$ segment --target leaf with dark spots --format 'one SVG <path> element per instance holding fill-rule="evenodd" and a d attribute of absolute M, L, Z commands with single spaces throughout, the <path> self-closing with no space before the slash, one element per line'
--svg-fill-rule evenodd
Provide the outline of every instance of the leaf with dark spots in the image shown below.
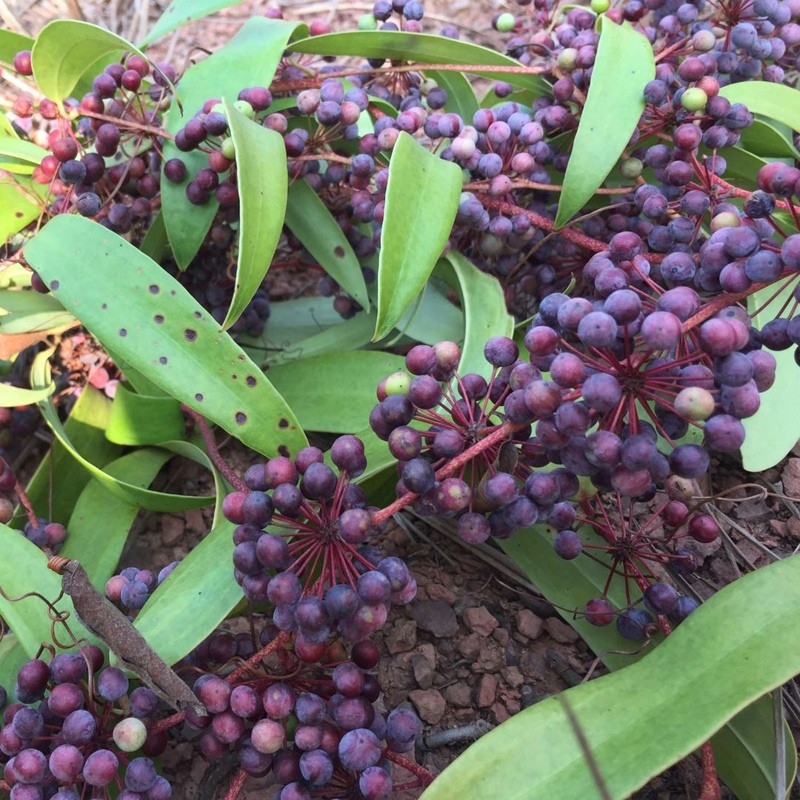
<path fill-rule="evenodd" d="M 122 238 L 90 220 L 74 215 L 61 215 L 52 219 L 25 247 L 26 258 L 48 284 L 56 271 L 62 283 L 55 295 L 101 341 L 108 340 L 119 357 L 161 389 L 194 409 L 203 397 L 201 414 L 265 456 L 274 456 L 280 443 L 295 453 L 306 444 L 305 436 L 290 408 L 267 379 L 252 387 L 223 378 L 234 365 L 245 374 L 259 375 L 260 370 L 175 279 L 166 274 L 159 265 Z M 174 294 L 163 324 L 153 325 L 154 303 L 163 308 L 163 300 L 150 294 L 148 286 L 158 282 L 165 294 Z M 289 429 L 278 429 L 277 419 L 290 419 Z M 197 333 L 190 343 L 183 334 L 189 328 Z M 107 303 L 110 313 L 100 310 L 101 301 Z M 66 240 L 73 244 L 67 251 L 62 245 Z M 243 420 L 236 420 L 235 413 L 244 415 Z M 125 328 L 119 328 L 119 320 L 124 320 Z M 160 356 L 166 363 L 157 363 Z"/>

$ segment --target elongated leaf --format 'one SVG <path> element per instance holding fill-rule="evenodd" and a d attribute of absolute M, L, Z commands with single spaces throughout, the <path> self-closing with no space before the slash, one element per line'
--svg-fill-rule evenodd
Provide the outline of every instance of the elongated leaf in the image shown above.
<path fill-rule="evenodd" d="M 60 554 L 80 561 L 95 586 L 101 590 L 107 580 L 114 573 L 127 539 L 129 531 L 139 511 L 139 507 L 113 494 L 99 481 L 95 479 L 86 486 L 78 498 L 67 527 L 68 535 Z M 141 448 L 106 465 L 104 470 L 107 474 L 124 482 L 145 489 L 150 485 L 161 468 L 174 455 L 168 451 L 152 448 Z M 98 524 L 98 516 L 102 514 L 102 524 Z"/>
<path fill-rule="evenodd" d="M 608 569 L 591 559 L 582 557 L 568 562 L 557 556 L 552 544 L 556 531 L 546 526 L 536 525 L 500 543 L 506 553 L 512 557 L 548 599 L 560 608 L 580 610 L 588 599 L 602 595 L 608 575 Z M 771 713 L 765 713 L 761 707 L 765 703 L 771 707 L 770 698 L 764 698 L 741 712 L 714 737 L 715 758 L 719 772 L 740 797 L 747 797 L 753 800 L 773 800 L 774 767 L 773 748 L 770 742 L 772 727 Z M 635 647 L 619 636 L 615 626 L 597 627 L 588 623 L 583 616 L 563 613 L 564 620 L 576 630 L 607 667 L 615 670 L 626 667 L 642 658 L 648 650 Z M 620 609 L 626 607 L 627 601 L 623 582 L 616 576 L 610 584 L 607 595 L 611 603 Z M 585 526 L 579 530 L 584 543 L 595 546 L 602 543 L 596 533 Z M 787 757 L 787 771 L 790 783 L 795 761 L 790 753 Z"/>
<path fill-rule="evenodd" d="M 800 643 L 790 634 L 800 623 L 800 558 L 792 557 L 749 574 L 716 594 L 674 631 L 672 635 L 636 664 L 563 693 L 611 798 L 624 798 L 654 775 L 698 747 L 738 711 L 800 671 Z M 478 741 L 439 776 L 423 795 L 424 800 L 447 798 L 485 798 L 501 793 L 512 798 L 594 797 L 599 794 L 583 748 L 563 704 L 554 696 L 520 713 Z"/>
<path fill-rule="evenodd" d="M 338 352 L 301 359 L 269 370 L 270 379 L 292 405 L 304 428 L 320 431 L 347 433 L 366 427 L 371 409 L 375 404 L 375 390 L 379 382 L 388 375 L 404 367 L 403 357 L 376 351 Z"/>
<path fill-rule="evenodd" d="M 45 294 L 16 287 L 0 290 L 0 310 L 11 313 L 20 314 L 25 314 L 63 311 L 63 307 L 56 297 L 49 294 Z"/>
<path fill-rule="evenodd" d="M 144 47 L 161 38 L 172 31 L 190 22 L 200 19 L 224 8 L 238 4 L 241 0 L 174 0 L 167 7 L 146 36 L 140 41 L 140 46 Z"/>
<path fill-rule="evenodd" d="M 450 39 L 435 35 L 394 31 L 357 31 L 327 34 L 296 40 L 288 48 L 294 52 L 311 53 L 322 55 L 359 56 L 367 58 L 382 58 L 426 64 L 479 65 L 510 67 L 510 72 L 480 72 L 482 77 L 505 81 L 514 85 L 534 90 L 538 96 L 549 94 L 552 88 L 541 76 L 521 68 L 520 62 L 489 48 L 462 41 Z M 469 72 L 469 67 L 465 66 L 464 71 Z"/>
<path fill-rule="evenodd" d="M 153 445 L 180 438 L 184 434 L 185 420 L 178 401 L 171 397 L 143 395 L 130 391 L 123 382 L 119 387 L 115 396 L 106 433 L 107 439 L 120 445 Z"/>
<path fill-rule="evenodd" d="M 35 658 L 42 643 L 52 643 L 51 621 L 44 598 L 52 603 L 58 598 L 61 591 L 61 578 L 46 567 L 48 556 L 16 530 L 0 524 L 0 548 L 4 556 L 0 560 L 0 584 L 6 596 L 0 595 L 0 614 L 13 631 L 28 659 Z M 85 636 L 93 643 L 95 638 L 85 630 L 75 616 L 73 605 L 67 596 L 58 603 L 58 608 L 70 611 L 68 623 L 76 637 Z M 69 638 L 62 626 L 56 625 L 56 634 L 62 642 L 68 642 Z M 31 592 L 36 592 L 39 596 L 31 595 L 23 599 L 13 600 Z"/>
<path fill-rule="evenodd" d="M 794 359 L 793 348 L 787 350 L 772 352 L 777 362 L 775 380 L 772 387 L 760 395 L 760 406 L 756 414 L 742 421 L 746 431 L 745 440 L 741 449 L 742 461 L 745 469 L 752 472 L 760 472 L 777 464 L 791 451 L 800 436 L 800 421 L 796 412 L 796 399 L 800 393 L 800 371 Z M 754 314 L 753 324 L 760 329 L 790 300 L 796 283 L 792 282 L 760 312 Z M 775 293 L 775 287 L 768 287 L 748 297 L 748 306 L 752 313 L 761 308 Z"/>
<path fill-rule="evenodd" d="M 30 390 L 14 386 L 4 383 L 0 383 L 0 407 L 11 407 L 29 405 L 34 404 L 50 396 L 56 388 L 54 384 L 35 390 Z"/>
<path fill-rule="evenodd" d="M 369 299 L 360 264 L 350 244 L 347 240 L 341 228 L 315 191 L 303 180 L 296 180 L 289 189 L 289 201 L 286 210 L 286 225 L 331 277 L 338 283 L 365 309 L 369 309 Z"/>
<path fill-rule="evenodd" d="M 445 293 L 447 284 L 435 277 L 435 273 L 426 284 L 422 296 L 397 323 L 396 328 L 411 338 L 423 343 L 431 345 L 444 340 L 460 341 L 464 334 L 464 313 L 448 299 Z"/>
<path fill-rule="evenodd" d="M 91 479 L 91 473 L 73 456 L 73 452 L 56 439 L 27 486 L 27 493 L 32 504 L 39 514 L 49 519 L 66 525 L 78 496 Z M 110 412 L 111 401 L 100 392 L 88 386 L 78 398 L 64 426 L 65 433 L 87 460 L 101 468 L 121 454 L 121 448 L 108 441 L 104 435 Z"/>
<path fill-rule="evenodd" d="M 189 496 L 148 490 L 107 473 L 84 457 L 70 440 L 61 424 L 55 409 L 47 400 L 39 404 L 44 418 L 59 441 L 91 474 L 98 481 L 112 494 L 125 501 L 153 511 L 172 512 L 193 508 L 204 507 L 214 503 L 215 498 L 211 496 Z"/>
<path fill-rule="evenodd" d="M 458 252 L 452 250 L 442 260 L 442 267 L 436 270 L 460 292 L 464 314 L 464 339 L 459 370 L 462 374 L 473 372 L 489 377 L 491 367 L 483 356 L 484 345 L 488 339 L 494 336 L 513 336 L 514 319 L 507 311 L 502 287 L 496 278 L 481 271 Z M 452 277 L 448 273 L 445 264 L 452 270 Z"/>
<path fill-rule="evenodd" d="M 222 520 L 179 564 L 169 576 L 155 591 L 135 620 L 135 626 L 166 663 L 173 664 L 182 658 L 214 630 L 243 597 L 242 591 L 233 578 L 232 557 L 233 553 L 232 524 Z"/>
<path fill-rule="evenodd" d="M 222 327 L 226 330 L 239 318 L 258 289 L 269 267 L 281 234 L 287 202 L 288 178 L 285 147 L 281 135 L 249 119 L 223 99 L 236 154 L 236 172 L 240 207 L 237 267 L 233 297 Z"/>
<path fill-rule="evenodd" d="M 0 61 L 11 64 L 16 53 L 25 50 L 31 50 L 34 43 L 34 39 L 23 34 L 18 33 L 5 29 L 0 29 Z"/>
<path fill-rule="evenodd" d="M 10 313 L 0 317 L 0 335 L 6 335 L 11 336 L 24 333 L 35 333 L 39 332 L 54 333 L 76 325 L 75 316 L 63 310 L 53 312 L 23 313 Z"/>
<path fill-rule="evenodd" d="M 70 96 L 78 81 L 91 66 L 99 60 L 105 58 L 110 62 L 127 50 L 144 57 L 143 53 L 124 39 L 94 24 L 75 20 L 56 20 L 47 24 L 40 32 L 32 48 L 32 66 L 35 79 L 40 89 L 46 96 L 60 104 L 66 97 Z"/>
<path fill-rule="evenodd" d="M 91 221 L 70 214 L 54 218 L 26 247 L 26 256 L 54 293 L 101 341 L 108 340 L 113 351 L 162 388 L 261 453 L 272 456 L 280 451 L 296 452 L 306 441 L 289 407 L 255 365 L 180 284 L 128 242 Z M 67 253 L 62 246 L 64 240 L 74 242 Z M 99 265 L 106 271 L 101 276 Z"/>
<path fill-rule="evenodd" d="M 756 155 L 771 160 L 775 158 L 800 158 L 800 154 L 794 146 L 790 135 L 782 133 L 775 126 L 756 118 L 751 125 L 740 130 L 740 147 Z"/>
<path fill-rule="evenodd" d="M 38 217 L 42 209 L 41 205 L 37 201 L 37 195 L 44 193 L 41 186 L 37 187 L 32 181 L 24 176 L 20 176 L 13 181 L 9 179 L 0 180 L 0 241 L 5 241 L 13 235 L 24 229 L 27 225 Z"/>
<path fill-rule="evenodd" d="M 445 161 L 424 149 L 408 133 L 400 132 L 391 155 L 382 230 L 378 278 L 378 318 L 373 339 L 378 340 L 388 334 L 422 290 L 446 243 L 456 216 L 462 182 L 461 171 L 455 163 Z"/>
<path fill-rule="evenodd" d="M 8 156 L 25 161 L 33 165 L 38 165 L 47 154 L 48 156 L 48 151 L 29 141 L 23 139 L 6 137 L 0 137 L 0 156 Z M 0 163 L 2 163 L 2 158 L 0 158 Z"/>
<path fill-rule="evenodd" d="M 200 247 L 210 228 L 219 206 L 214 194 L 205 205 L 192 205 L 187 199 L 186 190 L 190 177 L 196 175 L 198 171 L 208 165 L 207 155 L 200 151 L 195 151 L 184 153 L 178 150 L 171 141 L 167 139 L 164 146 L 164 159 L 179 158 L 186 164 L 187 178 L 181 183 L 173 183 L 165 178 L 162 171 L 161 189 L 162 217 L 167 241 L 176 263 L 181 270 L 188 268 Z"/>
<path fill-rule="evenodd" d="M 271 370 L 282 364 L 296 361 L 297 359 L 356 350 L 369 344 L 375 326 L 375 314 L 362 312 L 340 324 L 334 325 L 275 353 L 268 354 L 264 364 Z"/>
<path fill-rule="evenodd" d="M 741 83 L 731 84 L 720 89 L 720 94 L 732 103 L 743 103 L 751 113 L 755 113 L 784 124 L 794 131 L 800 129 L 800 98 L 797 89 L 786 85 L 760 81 L 747 81 Z"/>
<path fill-rule="evenodd" d="M 19 669 L 30 658 L 14 634 L 7 631 L 0 641 L 0 685 L 7 688 L 10 703 L 16 700 L 14 689 Z"/>
<path fill-rule="evenodd" d="M 140 250 L 155 261 L 161 263 L 170 248 L 163 217 L 163 212 L 159 211 L 153 219 L 142 241 L 139 246 Z"/>
<path fill-rule="evenodd" d="M 235 101 L 241 88 L 256 85 L 269 86 L 289 39 L 296 30 L 307 31 L 304 24 L 252 16 L 221 49 L 188 69 L 179 82 L 178 92 L 183 110 L 175 102 L 171 108 L 166 121 L 166 129 L 175 134 L 202 106 L 209 96 Z M 210 226 L 217 207 L 215 198 L 203 206 L 192 206 L 185 197 L 185 185 L 174 184 L 162 179 L 162 206 L 167 234 L 176 261 L 182 269 L 187 267 L 199 248 Z M 194 175 L 199 168 L 206 165 L 206 157 L 201 153 L 180 153 L 171 141 L 165 142 L 164 152 L 165 160 L 176 157 L 186 160 L 189 176 Z"/>
<path fill-rule="evenodd" d="M 555 223 L 556 228 L 563 226 L 595 193 L 618 160 L 635 129 L 645 105 L 643 94 L 644 86 L 655 76 L 655 66 L 652 48 L 646 37 L 626 24 L 619 26 L 605 16 L 600 18 L 601 34 L 586 103 L 583 110 L 565 175 Z"/>

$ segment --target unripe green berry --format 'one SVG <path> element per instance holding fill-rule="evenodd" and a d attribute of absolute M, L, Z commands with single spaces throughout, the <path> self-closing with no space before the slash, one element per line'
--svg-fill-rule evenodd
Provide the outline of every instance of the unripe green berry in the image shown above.
<path fill-rule="evenodd" d="M 220 102 L 215 104 L 211 109 L 212 112 L 221 114 L 227 117 L 226 109 L 224 104 Z"/>
<path fill-rule="evenodd" d="M 730 228 L 739 227 L 741 223 L 740 217 L 737 213 L 730 211 L 726 212 L 722 212 L 714 216 L 711 221 L 710 226 L 711 231 L 714 232 L 723 228 Z"/>
<path fill-rule="evenodd" d="M 374 30 L 377 26 L 377 21 L 373 14 L 369 13 L 359 16 L 357 24 L 359 30 Z"/>
<path fill-rule="evenodd" d="M 254 115 L 254 110 L 251 104 L 244 100 L 236 100 L 233 105 L 237 110 L 248 118 L 252 119 Z"/>
<path fill-rule="evenodd" d="M 112 734 L 113 739 L 118 748 L 124 752 L 133 752 L 140 749 L 144 744 L 147 737 L 147 730 L 144 724 L 140 719 L 133 717 L 122 719 L 114 728 Z"/>
<path fill-rule="evenodd" d="M 502 13 L 495 19 L 495 26 L 496 30 L 502 33 L 506 33 L 512 31 L 516 23 L 516 19 L 513 14 L 506 12 L 507 13 Z"/>
<path fill-rule="evenodd" d="M 695 87 L 686 89 L 681 98 L 681 104 L 684 109 L 691 112 L 696 112 L 704 109 L 708 101 L 708 96 L 702 89 Z"/>
<path fill-rule="evenodd" d="M 220 150 L 224 157 L 230 160 L 235 159 L 235 148 L 234 144 L 233 139 L 229 137 L 222 141 Z"/>
<path fill-rule="evenodd" d="M 712 31 L 705 29 L 696 32 L 692 38 L 692 45 L 694 50 L 700 52 L 708 52 L 714 49 L 716 45 L 716 37 Z"/>
<path fill-rule="evenodd" d="M 701 387 L 687 387 L 680 391 L 676 397 L 674 402 L 677 413 L 689 420 L 700 421 L 708 419 L 714 411 L 715 405 L 715 401 L 713 396 L 708 390 Z"/>
<path fill-rule="evenodd" d="M 574 70 L 576 67 L 578 52 L 576 48 L 564 48 L 558 56 L 557 62 L 560 69 L 568 72 Z"/>
<path fill-rule="evenodd" d="M 591 0 L 591 9 L 597 14 L 602 14 L 606 12 L 609 8 L 610 4 L 609 0 Z"/>
<path fill-rule="evenodd" d="M 643 167 L 643 163 L 640 159 L 634 158 L 625 158 L 620 164 L 621 175 L 627 179 L 637 179 L 642 173 Z"/>
<path fill-rule="evenodd" d="M 410 389 L 411 379 L 409 375 L 401 370 L 390 375 L 385 379 L 384 388 L 387 395 L 407 395 Z"/>

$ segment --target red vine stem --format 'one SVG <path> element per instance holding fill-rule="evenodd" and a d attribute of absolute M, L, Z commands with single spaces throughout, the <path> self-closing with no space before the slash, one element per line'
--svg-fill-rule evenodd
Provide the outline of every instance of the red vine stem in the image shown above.
<path fill-rule="evenodd" d="M 290 633 L 282 632 L 269 643 L 243 663 L 235 670 L 223 679 L 230 684 L 238 679 L 244 673 L 261 662 L 267 656 L 282 646 L 290 640 Z M 157 722 L 149 730 L 150 734 L 162 732 L 179 724 L 185 719 L 185 711 L 181 711 Z"/>
<path fill-rule="evenodd" d="M 563 191 L 563 185 L 540 183 L 520 178 L 516 178 L 512 180 L 512 188 L 517 188 L 530 189 L 544 191 Z M 601 187 L 596 190 L 594 194 L 609 195 L 622 195 L 631 193 L 634 187 L 619 187 L 611 188 Z M 465 191 L 489 191 L 489 180 L 484 181 L 477 181 L 464 184 L 462 188 Z"/>
<path fill-rule="evenodd" d="M 235 800 L 241 791 L 248 776 L 244 770 L 240 768 L 235 775 L 223 797 L 223 800 Z"/>
<path fill-rule="evenodd" d="M 237 491 L 244 492 L 248 491 L 246 486 L 242 479 L 231 469 L 221 456 L 215 441 L 213 434 L 204 418 L 197 412 L 182 402 L 181 409 L 190 416 L 198 427 L 205 443 L 209 456 L 219 471 L 223 476 Z"/>
<path fill-rule="evenodd" d="M 702 767 L 701 792 L 697 800 L 721 800 L 721 791 L 716 770 L 714 757 L 712 747 L 710 741 L 706 741 L 701 747 L 701 757 Z"/>
<path fill-rule="evenodd" d="M 18 496 L 19 501 L 26 513 L 26 515 L 30 523 L 34 527 L 38 527 L 39 523 L 31 502 L 23 486 L 19 481 L 15 481 L 14 489 Z"/>
<path fill-rule="evenodd" d="M 423 782 L 423 785 L 428 785 L 435 779 L 435 775 L 420 765 L 386 748 L 383 752 L 383 757 L 392 762 L 402 767 L 416 776 Z"/>
<path fill-rule="evenodd" d="M 237 669 L 225 677 L 226 682 L 232 683 L 253 667 L 258 665 L 265 658 L 280 647 L 289 642 L 290 638 L 289 632 L 281 632 L 275 638 L 238 667 Z"/>
<path fill-rule="evenodd" d="M 732 294 L 723 293 L 712 298 L 694 315 L 686 320 L 682 326 L 682 332 L 685 333 L 695 328 L 703 322 L 712 317 L 718 312 L 759 291 L 770 284 L 766 282 L 757 282 L 752 284 L 749 288 L 741 292 Z"/>
<path fill-rule="evenodd" d="M 441 480 L 454 474 L 462 467 L 498 442 L 506 438 L 512 433 L 522 428 L 524 424 L 506 422 L 494 430 L 488 435 L 457 456 L 436 472 L 436 480 Z M 380 524 L 389 519 L 394 514 L 417 499 L 419 495 L 413 492 L 409 492 L 375 514 L 373 520 L 375 524 Z"/>

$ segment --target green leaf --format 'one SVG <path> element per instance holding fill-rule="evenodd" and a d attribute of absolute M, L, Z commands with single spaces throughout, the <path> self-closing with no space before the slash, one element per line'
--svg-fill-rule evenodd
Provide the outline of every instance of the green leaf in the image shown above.
<path fill-rule="evenodd" d="M 232 566 L 233 546 L 232 533 L 234 526 L 223 520 L 195 547 L 184 557 L 168 578 L 159 585 L 136 619 L 134 625 L 166 663 L 174 664 L 189 652 L 216 628 L 242 598 L 242 589 L 234 582 Z"/>
<path fill-rule="evenodd" d="M 114 574 L 131 527 L 139 512 L 139 507 L 108 491 L 102 482 L 95 479 L 89 482 L 79 496 L 67 527 L 68 535 L 60 555 L 80 561 L 95 586 L 102 591 L 106 580 Z M 152 448 L 141 448 L 104 466 L 104 470 L 107 474 L 125 483 L 145 489 L 150 485 L 163 465 L 174 456 L 169 451 Z M 103 524 L 98 524 L 100 515 Z"/>
<path fill-rule="evenodd" d="M 159 211 L 153 219 L 139 246 L 140 250 L 154 261 L 161 263 L 169 250 L 169 243 L 167 235 L 162 211 Z"/>
<path fill-rule="evenodd" d="M 356 56 L 431 64 L 498 66 L 509 68 L 513 71 L 490 71 L 477 73 L 486 79 L 499 80 L 533 90 L 540 96 L 549 94 L 552 88 L 541 76 L 522 68 L 520 62 L 489 48 L 462 41 L 450 39 L 436 35 L 395 31 L 359 31 L 319 35 L 294 41 L 290 44 L 289 50 L 296 52 L 338 56 Z M 467 66 L 464 71 L 470 72 Z"/>
<path fill-rule="evenodd" d="M 41 389 L 31 390 L 21 388 L 5 383 L 0 383 L 0 407 L 9 407 L 22 406 L 34 404 L 52 395 L 55 389 L 55 384 L 51 384 Z"/>
<path fill-rule="evenodd" d="M 582 557 L 568 562 L 556 555 L 552 543 L 556 532 L 547 526 L 537 525 L 501 542 L 503 550 L 512 557 L 541 592 L 559 608 L 580 610 L 588 599 L 602 595 L 608 575 L 608 569 L 594 560 Z M 772 800 L 774 760 L 770 760 L 769 736 L 772 729 L 771 714 L 762 726 L 764 714 L 758 705 L 770 701 L 765 698 L 741 712 L 714 737 L 715 756 L 720 774 L 736 790 L 738 795 L 756 800 Z M 615 626 L 597 627 L 590 624 L 581 616 L 562 612 L 562 616 L 610 669 L 617 670 L 627 666 L 643 657 L 647 651 L 633 646 L 618 634 Z M 623 582 L 617 577 L 612 580 L 607 595 L 614 607 L 623 608 L 628 604 Z M 579 531 L 586 544 L 602 544 L 600 537 L 585 525 Z"/>
<path fill-rule="evenodd" d="M 82 455 L 68 437 L 58 417 L 57 411 L 47 400 L 39 404 L 45 420 L 59 441 L 72 455 L 82 465 L 113 495 L 125 501 L 153 511 L 170 512 L 180 511 L 189 508 L 200 508 L 214 503 L 214 496 L 188 496 L 143 489 L 137 485 L 111 475 L 106 470 L 92 463 Z"/>
<path fill-rule="evenodd" d="M 7 29 L 0 29 L 0 61 L 10 65 L 13 61 L 14 56 L 20 51 L 31 50 L 34 43 L 34 39 L 28 36 L 11 31 Z"/>
<path fill-rule="evenodd" d="M 800 159 L 800 154 L 794 146 L 790 137 L 781 133 L 776 127 L 756 118 L 751 125 L 740 130 L 740 147 L 756 155 L 771 160 L 775 158 L 785 158 Z"/>
<path fill-rule="evenodd" d="M 56 439 L 27 486 L 27 493 L 32 504 L 38 513 L 52 521 L 67 524 L 77 498 L 91 479 L 91 473 L 74 457 L 73 452 Z M 80 395 L 63 427 L 68 438 L 90 462 L 101 468 L 121 454 L 121 448 L 108 441 L 104 434 L 110 413 L 111 401 L 100 392 L 88 386 Z"/>
<path fill-rule="evenodd" d="M 297 359 L 355 350 L 369 344 L 375 326 L 375 314 L 360 312 L 350 319 L 321 331 L 305 339 L 300 340 L 291 346 L 275 354 L 268 354 L 264 367 L 270 369 L 270 379 L 272 379 L 272 369 L 282 364 L 295 362 Z"/>
<path fill-rule="evenodd" d="M 223 99 L 236 154 L 236 171 L 240 208 L 237 268 L 233 298 L 222 326 L 226 330 L 239 318 L 258 289 L 269 267 L 281 234 L 287 201 L 288 178 L 285 149 L 281 135 L 247 118 L 227 101 Z"/>
<path fill-rule="evenodd" d="M 32 67 L 36 82 L 44 95 L 60 104 L 65 98 L 69 97 L 79 80 L 89 68 L 99 60 L 105 58 L 110 62 L 119 58 L 123 52 L 128 51 L 145 57 L 140 50 L 124 39 L 94 24 L 75 20 L 56 20 L 46 24 L 37 37 L 32 49 Z"/>
<path fill-rule="evenodd" d="M 448 280 L 460 293 L 464 312 L 464 338 L 459 369 L 460 373 L 475 372 L 489 378 L 491 367 L 483 356 L 484 345 L 488 339 L 494 336 L 513 336 L 514 319 L 507 311 L 503 290 L 497 278 L 481 271 L 457 251 L 450 251 L 441 261 L 436 273 Z"/>
<path fill-rule="evenodd" d="M 774 710 L 775 698 L 771 695 L 766 695 L 742 710 L 714 735 L 712 742 L 717 769 L 721 777 L 737 798 L 747 798 L 751 800 L 773 800 L 776 796 L 776 762 L 777 746 L 775 734 Z M 787 731 L 785 745 L 786 771 L 785 786 L 793 785 L 797 768 L 797 752 L 791 731 Z"/>
<path fill-rule="evenodd" d="M 62 305 L 54 296 L 28 290 L 10 289 L 0 291 L 0 310 L 8 313 L 0 314 L 0 333 L 9 335 L 33 332 L 52 332 L 77 325 L 73 315 L 65 311 Z"/>
<path fill-rule="evenodd" d="M 368 421 L 370 412 L 375 404 L 375 390 L 379 382 L 388 375 L 404 367 L 403 357 L 376 351 L 356 351 L 335 353 L 296 360 L 269 370 L 269 376 L 275 386 L 290 402 L 304 428 L 339 433 L 347 433 L 364 428 Z"/>
<path fill-rule="evenodd" d="M 794 359 L 793 347 L 787 350 L 771 352 L 776 360 L 775 383 L 765 392 L 761 393 L 759 410 L 752 416 L 742 420 L 746 434 L 741 450 L 742 462 L 745 469 L 751 472 L 760 472 L 778 464 L 792 449 L 800 436 L 800 418 L 796 411 L 796 400 L 800 393 L 800 371 Z M 775 298 L 775 285 L 768 286 L 748 297 L 748 308 L 753 316 L 753 325 L 759 329 L 774 318 L 779 310 L 791 302 L 793 290 L 796 284 L 793 279 Z"/>
<path fill-rule="evenodd" d="M 129 390 L 123 382 L 119 386 L 112 405 L 111 414 L 106 433 L 107 438 L 114 443 L 122 445 L 154 445 L 183 437 L 185 428 L 185 420 L 178 401 L 171 397 L 142 395 Z"/>
<path fill-rule="evenodd" d="M 144 47 L 163 37 L 168 33 L 190 22 L 198 20 L 213 13 L 218 10 L 238 4 L 242 0 L 174 0 L 167 7 L 146 36 L 140 41 L 140 46 Z"/>
<path fill-rule="evenodd" d="M 7 137 L 0 137 L 0 156 L 9 156 L 27 162 L 32 165 L 39 165 L 44 157 L 48 155 L 48 151 L 32 142 L 23 139 Z M 0 157 L 0 166 L 4 160 Z"/>
<path fill-rule="evenodd" d="M 0 181 L 0 241 L 4 242 L 12 236 L 20 231 L 39 216 L 43 210 L 37 199 L 44 193 L 44 189 L 23 176 L 13 180 L 9 179 Z"/>
<path fill-rule="evenodd" d="M 462 173 L 457 165 L 443 160 L 419 145 L 409 134 L 401 131 L 392 150 L 382 226 L 378 276 L 378 317 L 373 341 L 387 335 L 421 292 L 447 241 L 457 212 L 462 182 Z"/>
<path fill-rule="evenodd" d="M 435 277 L 435 272 L 426 284 L 421 297 L 397 323 L 396 328 L 407 336 L 419 342 L 431 345 L 444 340 L 460 341 L 463 337 L 465 329 L 464 314 L 446 295 L 447 284 Z"/>
<path fill-rule="evenodd" d="M 197 253 L 210 228 L 219 206 L 213 193 L 207 204 L 199 205 L 190 204 L 186 196 L 186 188 L 190 176 L 196 175 L 199 170 L 208 166 L 207 155 L 201 151 L 181 152 L 174 145 L 170 139 L 164 143 L 164 162 L 173 158 L 180 158 L 186 166 L 187 178 L 181 183 L 173 183 L 164 176 L 162 171 L 161 190 L 162 216 L 166 237 L 171 251 L 179 269 L 184 270 L 188 267 Z"/>
<path fill-rule="evenodd" d="M 721 88 L 719 94 L 731 102 L 744 104 L 751 113 L 758 114 L 784 124 L 792 130 L 800 130 L 800 94 L 796 88 L 785 85 L 762 81 L 748 81 L 729 85 Z"/>
<path fill-rule="evenodd" d="M 645 36 L 627 24 L 619 26 L 604 16 L 599 20 L 601 35 L 586 102 L 582 113 L 565 175 L 555 223 L 556 228 L 562 227 L 595 193 L 617 162 L 635 129 L 645 105 L 643 94 L 644 86 L 655 76 L 655 65 L 652 47 Z"/>
<path fill-rule="evenodd" d="M 738 188 L 743 188 L 753 191 L 759 188 L 756 179 L 758 172 L 767 162 L 763 159 L 737 146 L 737 147 L 726 148 L 725 157 L 727 166 L 725 174 L 728 181 L 733 180 Z"/>
<path fill-rule="evenodd" d="M 637 663 L 615 673 L 566 691 L 562 696 L 568 703 L 611 798 L 626 798 L 651 777 L 698 747 L 741 709 L 800 671 L 800 644 L 792 634 L 800 623 L 800 557 L 793 557 L 748 574 L 709 599 L 657 647 Z M 439 776 L 423 795 L 424 800 L 485 798 L 500 793 L 511 798 L 595 797 L 599 793 L 584 752 L 560 697 L 551 697 L 520 713 L 479 740 Z"/>
<path fill-rule="evenodd" d="M 0 561 L 0 584 L 6 596 L 0 595 L 0 614 L 16 636 L 21 647 L 28 659 L 36 657 L 41 644 L 53 642 L 51 620 L 44 598 L 52 604 L 61 594 L 61 577 L 46 567 L 48 556 L 18 531 L 0 524 L 0 550 L 4 554 Z M 69 597 L 63 597 L 57 607 L 70 612 L 68 623 L 76 637 L 85 636 L 91 641 L 96 641 L 77 620 Z M 69 638 L 62 625 L 55 625 L 56 636 L 63 642 L 69 642 Z M 10 600 L 6 597 L 19 598 L 31 592 L 39 593 L 22 599 Z"/>
<path fill-rule="evenodd" d="M 298 29 L 305 32 L 306 26 L 301 23 L 267 19 L 262 17 L 250 17 L 225 46 L 188 69 L 179 82 L 178 93 L 182 108 L 174 102 L 166 119 L 166 129 L 175 134 L 211 95 L 234 102 L 243 87 L 257 85 L 268 86 L 271 82 L 289 39 Z M 197 252 L 210 226 L 217 208 L 216 199 L 203 206 L 192 206 L 185 197 L 185 184 L 171 184 L 165 178 L 162 182 L 162 206 L 167 233 L 176 262 L 182 269 L 186 268 Z M 202 153 L 181 153 L 171 140 L 164 143 L 164 160 L 177 157 L 187 161 L 188 175 L 195 175 L 198 169 L 207 165 L 207 156 Z"/>
<path fill-rule="evenodd" d="M 369 300 L 360 264 L 351 246 L 331 212 L 305 180 L 297 180 L 289 187 L 285 224 L 332 278 L 338 283 L 365 309 L 369 309 Z"/>
<path fill-rule="evenodd" d="M 9 702 L 13 702 L 16 698 L 14 690 L 18 672 L 20 668 L 30 658 L 14 634 L 7 631 L 0 641 L 0 684 L 8 689 Z"/>
<path fill-rule="evenodd" d="M 285 450 L 295 452 L 305 445 L 305 438 L 290 409 L 253 362 L 176 280 L 124 239 L 89 220 L 72 215 L 62 215 L 51 220 L 25 247 L 26 258 L 68 310 L 72 311 L 101 341 L 107 340 L 111 349 L 153 382 L 260 453 L 270 456 Z M 64 240 L 74 243 L 67 252 L 63 247 Z"/>
<path fill-rule="evenodd" d="M 457 71 L 443 70 L 426 70 L 425 75 L 435 81 L 439 87 L 447 91 L 448 99 L 445 107 L 446 111 L 459 114 L 466 124 L 470 124 L 474 114 L 478 109 L 479 105 L 472 85 L 463 73 Z"/>

